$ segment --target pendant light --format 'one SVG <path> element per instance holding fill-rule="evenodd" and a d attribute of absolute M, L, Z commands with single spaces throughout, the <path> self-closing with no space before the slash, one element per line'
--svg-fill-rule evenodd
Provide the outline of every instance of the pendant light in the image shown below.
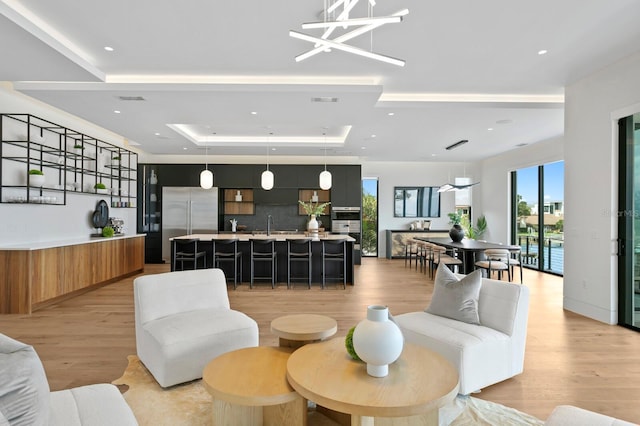
<path fill-rule="evenodd" d="M 267 146 L 267 157 L 266 170 L 262 172 L 261 179 L 261 187 L 265 190 L 271 190 L 274 185 L 274 174 L 269 169 L 269 146 Z M 271 136 L 274 133 L 270 133 Z M 270 136 L 269 139 L 270 142 Z"/>
<path fill-rule="evenodd" d="M 208 170 L 207 158 L 208 154 L 208 149 L 209 148 L 205 147 L 205 170 L 203 170 L 200 174 L 200 186 L 204 189 L 211 189 L 213 186 L 213 174 L 212 172 Z"/>
<path fill-rule="evenodd" d="M 325 142 L 325 147 L 324 151 L 325 151 L 324 155 L 325 163 L 324 171 L 321 172 L 319 176 L 319 185 L 322 190 L 328 190 L 331 188 L 332 184 L 332 177 L 331 172 L 327 171 L 326 162 L 326 133 L 327 132 L 323 133 Z"/>

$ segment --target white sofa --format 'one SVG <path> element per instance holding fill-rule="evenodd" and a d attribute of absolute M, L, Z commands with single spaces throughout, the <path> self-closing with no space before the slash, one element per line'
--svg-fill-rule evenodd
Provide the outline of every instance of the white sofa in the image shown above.
<path fill-rule="evenodd" d="M 218 355 L 241 348 L 258 346 L 259 338 L 257 323 L 245 314 L 231 309 L 227 291 L 226 279 L 221 269 L 200 269 L 141 276 L 134 280 L 134 295 L 136 339 L 138 356 L 160 385 L 166 387 L 200 378 L 206 364 Z"/>
<path fill-rule="evenodd" d="M 0 334 L 0 425 L 69 426 L 110 426 L 114 425 L 133 426 L 138 424 L 132 411 L 125 401 L 117 387 L 110 384 L 100 384 L 84 386 L 60 391 L 50 392 L 43 366 L 33 347 Z"/>
<path fill-rule="evenodd" d="M 562 406 L 557 406 L 545 422 L 545 426 L 625 426 L 634 426 L 634 424 L 598 413 L 586 410 L 578 407 L 567 405 L 560 405 Z"/>
<path fill-rule="evenodd" d="M 406 341 L 421 345 L 440 353 L 458 368 L 460 384 L 459 393 L 465 395 L 522 373 L 523 369 L 527 328 L 529 300 L 529 289 L 523 285 L 482 278 L 477 305 L 480 325 L 472 324 L 421 311 L 402 314 L 394 317 L 405 337 Z M 457 275 L 458 279 L 465 276 Z"/>

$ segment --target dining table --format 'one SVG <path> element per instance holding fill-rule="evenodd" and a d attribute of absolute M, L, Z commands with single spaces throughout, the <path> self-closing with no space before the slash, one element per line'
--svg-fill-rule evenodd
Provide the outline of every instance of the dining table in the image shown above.
<path fill-rule="evenodd" d="M 465 238 L 459 242 L 455 242 L 449 238 L 445 238 L 441 237 L 437 238 L 421 237 L 413 237 L 416 240 L 427 242 L 441 246 L 449 249 L 453 249 L 462 254 L 462 269 L 461 273 L 466 274 L 472 272 L 475 268 L 475 262 L 479 252 L 489 249 L 505 249 L 511 251 L 521 250 L 521 247 L 517 245 L 510 245 L 494 242 L 481 241 Z"/>

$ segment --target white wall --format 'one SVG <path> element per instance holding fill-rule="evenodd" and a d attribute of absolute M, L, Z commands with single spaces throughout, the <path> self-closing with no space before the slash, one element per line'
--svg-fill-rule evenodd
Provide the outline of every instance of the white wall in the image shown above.
<path fill-rule="evenodd" d="M 615 250 L 615 241 L 617 237 L 617 218 L 609 212 L 617 212 L 617 119 L 622 115 L 640 111 L 640 94 L 640 53 L 631 56 L 567 87 L 565 97 L 565 239 L 564 308 L 610 324 L 617 323 L 617 272 Z"/>
<path fill-rule="evenodd" d="M 68 194 L 66 206 L 59 206 L 28 204 L 0 204 L 0 245 L 9 245 L 17 243 L 39 242 L 66 239 L 84 238 L 95 232 L 90 219 L 98 201 L 103 198 L 109 203 L 109 197 L 86 194 Z M 124 139 L 118 135 L 12 90 L 10 85 L 3 82 L 0 86 L 0 112 L 28 113 L 87 134 L 115 145 L 124 146 Z M 136 233 L 136 209 L 110 208 L 110 216 L 124 218 L 127 233 Z"/>
<path fill-rule="evenodd" d="M 415 219 L 409 218 L 394 218 L 394 186 L 439 186 L 445 183 L 453 182 L 455 177 L 464 175 L 472 178 L 476 181 L 477 173 L 473 166 L 464 163 L 390 162 L 363 162 L 362 167 L 362 178 L 378 178 L 378 190 L 379 194 L 378 203 L 379 226 L 378 243 L 378 255 L 383 258 L 386 254 L 386 230 L 409 229 L 409 224 Z M 455 205 L 454 192 L 446 192 L 441 194 L 440 218 L 431 218 L 431 229 L 442 230 L 450 229 L 447 213 L 452 212 Z M 481 212 L 475 201 L 476 193 L 481 185 L 473 186 L 473 192 L 472 196 L 474 203 L 472 214 L 477 217 Z"/>

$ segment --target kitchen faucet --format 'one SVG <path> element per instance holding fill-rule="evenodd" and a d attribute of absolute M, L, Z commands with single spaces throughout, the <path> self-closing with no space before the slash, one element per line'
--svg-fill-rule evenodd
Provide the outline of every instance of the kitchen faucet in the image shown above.
<path fill-rule="evenodd" d="M 271 232 L 271 225 L 273 224 L 273 220 L 272 215 L 268 214 L 267 217 L 267 236 L 270 236 Z"/>

